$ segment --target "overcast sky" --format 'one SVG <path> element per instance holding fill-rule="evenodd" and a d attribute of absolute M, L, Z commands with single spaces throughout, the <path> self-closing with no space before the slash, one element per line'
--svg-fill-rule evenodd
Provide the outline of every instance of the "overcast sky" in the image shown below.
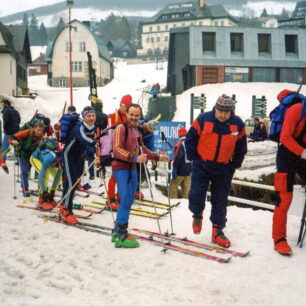
<path fill-rule="evenodd" d="M 37 7 L 44 6 L 60 2 L 63 2 L 63 0 L 0 0 L 0 16 L 5 16 L 13 14 L 22 11 L 32 9 Z"/>

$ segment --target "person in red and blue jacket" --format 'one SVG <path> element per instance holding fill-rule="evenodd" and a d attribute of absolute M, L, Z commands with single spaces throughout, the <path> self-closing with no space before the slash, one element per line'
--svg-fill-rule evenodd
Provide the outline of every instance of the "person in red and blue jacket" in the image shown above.
<path fill-rule="evenodd" d="M 112 163 L 112 171 L 117 183 L 118 191 L 120 198 L 120 205 L 117 212 L 117 216 L 115 226 L 112 233 L 112 242 L 115 242 L 115 247 L 120 247 L 133 248 L 139 246 L 138 242 L 135 237 L 128 234 L 128 223 L 130 210 L 134 200 L 137 184 L 137 174 L 136 163 L 145 163 L 148 159 L 164 162 L 169 162 L 169 156 L 159 156 L 145 147 L 142 140 L 141 133 L 137 127 L 137 124 L 140 118 L 141 108 L 138 104 L 131 104 L 127 109 L 127 119 L 126 123 L 118 125 L 113 134 L 113 152 L 115 157 Z M 126 135 L 126 128 L 128 129 L 127 136 Z"/>
<path fill-rule="evenodd" d="M 186 150 L 188 159 L 193 161 L 191 184 L 189 195 L 189 208 L 193 215 L 193 229 L 195 234 L 201 233 L 203 213 L 205 205 L 206 192 L 210 183 L 212 209 L 210 219 L 213 225 L 212 234 L 212 242 L 224 247 L 229 247 L 231 243 L 229 239 L 225 236 L 222 230 L 225 226 L 226 220 L 228 196 L 230 192 L 232 178 L 236 169 L 240 167 L 247 152 L 247 142 L 245 126 L 241 119 L 233 113 L 234 102 L 227 95 L 222 95 L 218 99 L 212 111 L 199 115 L 197 119 L 193 122 L 187 134 L 185 142 Z"/>
<path fill-rule="evenodd" d="M 186 152 L 185 143 L 184 144 L 186 137 L 187 131 L 185 127 L 181 126 L 178 132 L 179 140 L 174 153 L 173 166 L 172 175 L 172 179 L 170 182 L 170 198 L 178 198 L 178 187 L 181 186 L 182 190 L 182 197 L 187 199 L 190 188 L 190 174 L 192 170 L 192 166 L 191 161 L 188 160 Z"/>
<path fill-rule="evenodd" d="M 274 177 L 274 188 L 278 193 L 278 197 L 273 216 L 272 237 L 274 241 L 275 250 L 282 255 L 290 255 L 292 251 L 286 240 L 287 214 L 293 197 L 293 186 L 296 173 L 298 173 L 304 184 L 306 184 L 306 99 L 304 96 L 304 101 L 301 103 L 297 103 L 291 106 L 286 112 L 280 136 L 280 144 L 278 148 L 276 159 L 277 172 Z M 288 94 L 288 90 L 283 90 L 278 96 L 280 102 L 283 94 Z"/>

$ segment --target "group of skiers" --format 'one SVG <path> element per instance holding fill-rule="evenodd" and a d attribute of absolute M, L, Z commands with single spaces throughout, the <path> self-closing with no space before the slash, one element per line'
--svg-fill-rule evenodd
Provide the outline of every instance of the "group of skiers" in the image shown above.
<path fill-rule="evenodd" d="M 7 148 L 7 143 L 13 144 L 18 151 L 19 162 L 21 170 L 21 186 L 26 196 L 28 192 L 28 169 L 31 164 L 39 174 L 38 178 L 40 189 L 40 194 L 38 206 L 42 209 L 51 209 L 59 204 L 53 198 L 64 171 L 63 192 L 60 204 L 59 215 L 63 221 L 72 224 L 79 223 L 73 212 L 73 196 L 84 170 L 84 160 L 88 160 L 90 169 L 97 163 L 104 175 L 105 168 L 103 162 L 98 162 L 100 139 L 106 126 L 114 128 L 112 136 L 112 174 L 108 183 L 108 207 L 118 212 L 111 238 L 116 247 L 138 247 L 138 241 L 128 233 L 128 223 L 130 211 L 135 195 L 142 198 L 138 177 L 145 172 L 138 166 L 146 167 L 147 160 L 169 162 L 169 157 L 165 155 L 158 156 L 150 145 L 158 124 L 156 120 L 143 120 L 141 106 L 134 104 L 130 95 L 122 96 L 119 109 L 109 116 L 102 113 L 102 103 L 94 103 L 94 105 L 85 107 L 81 113 L 82 120 L 78 120 L 71 129 L 62 150 L 58 150 L 57 142 L 53 139 L 42 139 L 47 127 L 42 120 L 37 120 L 31 128 L 18 131 L 20 117 L 16 115 L 8 128 L 6 119 L 14 113 L 8 100 L 2 101 L 4 125 L 4 137 L 2 152 Z M 207 190 L 210 184 L 211 201 L 212 242 L 224 247 L 229 247 L 232 243 L 223 231 L 227 220 L 227 204 L 233 176 L 236 169 L 240 167 L 247 152 L 247 138 L 244 124 L 240 118 L 234 114 L 234 102 L 228 95 L 221 95 L 212 110 L 199 115 L 188 130 L 184 126 L 179 129 L 179 141 L 175 149 L 175 157 L 173 161 L 172 179 L 170 185 L 170 197 L 178 197 L 177 190 L 181 185 L 183 197 L 189 198 L 189 208 L 193 215 L 192 227 L 195 234 L 200 234 L 201 230 Z M 272 233 L 275 250 L 282 254 L 291 254 L 291 249 L 286 240 L 286 224 L 287 212 L 291 204 L 294 178 L 297 172 L 306 183 L 306 143 L 305 126 L 306 106 L 302 98 L 286 112 L 281 132 L 277 155 L 277 169 L 274 185 L 279 197 L 274 211 Z M 46 178 L 50 173 L 54 178 L 52 186 L 48 189 Z M 94 170 L 90 174 L 90 179 L 94 179 Z M 75 108 L 70 108 L 69 113 L 75 113 Z M 284 92 L 277 97 L 282 100 Z"/>

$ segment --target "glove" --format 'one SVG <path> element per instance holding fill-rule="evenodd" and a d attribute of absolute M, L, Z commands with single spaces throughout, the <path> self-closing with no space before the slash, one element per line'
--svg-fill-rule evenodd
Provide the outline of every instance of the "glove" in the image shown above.
<path fill-rule="evenodd" d="M 247 142 L 250 143 L 255 141 L 253 139 L 249 139 Z"/>
<path fill-rule="evenodd" d="M 177 179 L 177 168 L 173 168 L 172 173 L 172 179 L 175 180 Z"/>
<path fill-rule="evenodd" d="M 153 132 L 156 131 L 158 127 L 158 121 L 156 120 L 151 120 L 147 122 L 148 127 L 152 133 Z"/>
<path fill-rule="evenodd" d="M 305 148 L 301 155 L 301 157 L 302 159 L 306 160 L 306 150 Z"/>

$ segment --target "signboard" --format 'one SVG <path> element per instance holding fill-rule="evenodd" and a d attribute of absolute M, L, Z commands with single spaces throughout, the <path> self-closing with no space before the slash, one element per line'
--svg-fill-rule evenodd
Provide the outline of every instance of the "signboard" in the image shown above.
<path fill-rule="evenodd" d="M 262 98 L 256 98 L 256 96 L 252 96 L 252 117 L 254 118 L 256 117 L 261 118 L 265 118 L 266 116 L 266 100 L 265 96 L 262 96 Z"/>
<path fill-rule="evenodd" d="M 174 141 L 174 140 L 178 141 L 179 137 L 178 136 L 178 131 L 182 125 L 183 126 L 185 127 L 185 122 L 176 122 L 160 121 L 159 124 L 158 128 L 154 133 L 154 138 L 155 152 L 160 155 L 163 154 L 165 149 L 167 155 L 169 155 L 170 160 L 173 160 L 174 156 L 174 149 L 171 149 L 169 145 L 166 142 L 165 145 L 162 141 L 161 132 L 164 132 L 165 136 L 167 140 L 170 144 L 171 146 L 175 146 L 176 145 Z"/>

